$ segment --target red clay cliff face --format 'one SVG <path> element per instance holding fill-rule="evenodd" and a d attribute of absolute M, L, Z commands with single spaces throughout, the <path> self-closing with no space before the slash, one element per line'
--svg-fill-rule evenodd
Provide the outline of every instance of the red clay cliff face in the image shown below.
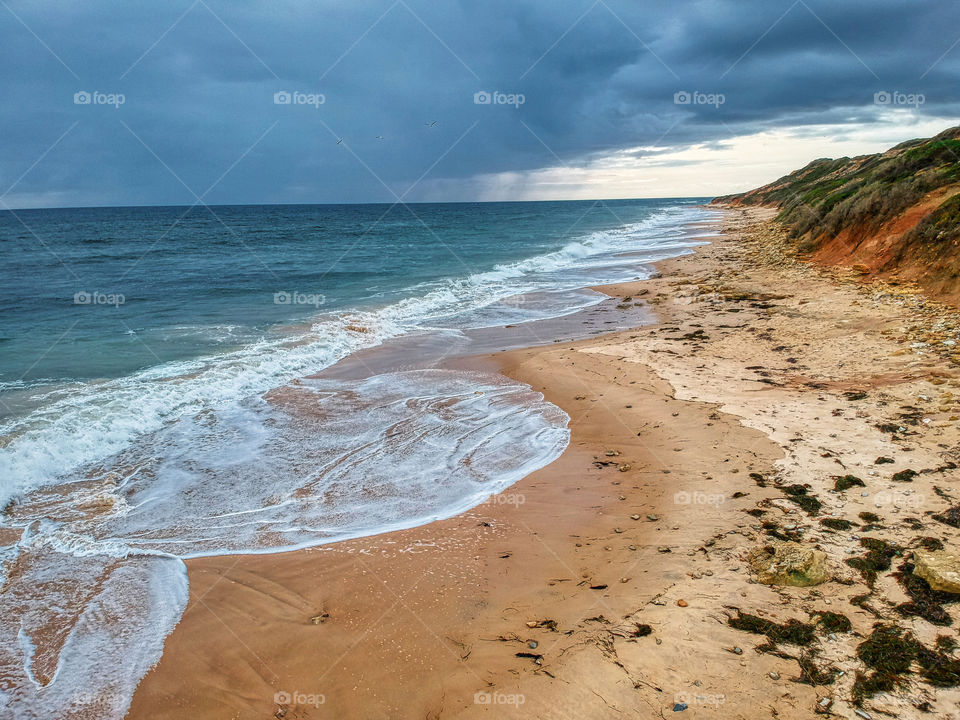
<path fill-rule="evenodd" d="M 865 279 L 879 279 L 917 283 L 929 295 L 954 306 L 960 306 L 960 280 L 954 267 L 960 256 L 960 248 L 956 239 L 950 241 L 950 250 L 940 249 L 936 257 L 908 243 L 906 238 L 911 231 L 946 199 L 960 190 L 956 184 L 932 192 L 892 220 L 885 223 L 877 230 L 859 224 L 845 227 L 834 237 L 824 240 L 809 258 L 819 265 L 849 267 L 860 271 Z"/>
<path fill-rule="evenodd" d="M 880 154 L 850 158 L 820 159 L 765 186 L 738 195 L 716 198 L 713 203 L 730 207 L 764 206 L 779 210 L 777 219 L 788 231 L 794 251 L 821 265 L 853 268 L 865 278 L 916 284 L 932 297 L 952 305 L 960 305 L 960 127 L 951 128 L 930 139 L 908 141 Z"/>

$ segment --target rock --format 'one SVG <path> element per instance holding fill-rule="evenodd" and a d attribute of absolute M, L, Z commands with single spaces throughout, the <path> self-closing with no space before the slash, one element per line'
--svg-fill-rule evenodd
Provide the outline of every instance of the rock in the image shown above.
<path fill-rule="evenodd" d="M 678 599 L 676 604 L 680 607 L 688 607 L 688 603 L 684 600 L 682 599 Z"/>
<path fill-rule="evenodd" d="M 635 521 L 640 519 L 640 515 L 636 514 L 634 514 L 630 516 L 632 520 L 636 520 Z"/>
<path fill-rule="evenodd" d="M 614 529 L 614 532 L 619 534 L 620 533 L 624 532 L 623 531 L 620 527 Z"/>
<path fill-rule="evenodd" d="M 855 709 L 854 711 L 857 716 L 866 720 L 872 720 L 871 715 L 864 711 L 860 709 Z"/>
<path fill-rule="evenodd" d="M 528 643 L 528 647 L 532 649 L 536 649 L 538 646 L 538 642 L 536 641 L 531 641 Z"/>
<path fill-rule="evenodd" d="M 626 472 L 630 470 L 631 466 L 628 464 L 622 464 L 618 466 L 618 470 L 621 472 Z"/>
<path fill-rule="evenodd" d="M 960 594 L 960 556 L 950 550 L 932 551 L 917 549 L 913 551 L 914 568 L 913 574 L 927 581 L 933 590 L 955 594 Z"/>
<path fill-rule="evenodd" d="M 654 522 L 658 520 L 659 519 L 657 515 L 653 514 L 647 514 L 647 519 Z"/>
<path fill-rule="evenodd" d="M 621 583 L 625 583 L 629 582 L 629 578 L 625 577 L 621 577 L 620 580 Z"/>
<path fill-rule="evenodd" d="M 780 679 L 780 674 L 774 671 L 773 671 L 769 673 L 769 677 L 774 680 L 776 680 Z"/>
<path fill-rule="evenodd" d="M 687 709 L 688 705 L 685 703 L 679 702 L 673 706 L 673 712 L 681 712 Z"/>
<path fill-rule="evenodd" d="M 671 551 L 670 547 L 665 546 L 661 546 L 657 548 L 658 552 L 663 553 L 670 553 Z"/>
<path fill-rule="evenodd" d="M 821 584 L 830 579 L 832 575 L 827 564 L 826 555 L 821 551 L 805 547 L 797 542 L 775 542 L 771 545 L 757 548 L 750 552 L 749 562 L 759 582 L 769 585 L 779 585 L 803 587 Z"/>

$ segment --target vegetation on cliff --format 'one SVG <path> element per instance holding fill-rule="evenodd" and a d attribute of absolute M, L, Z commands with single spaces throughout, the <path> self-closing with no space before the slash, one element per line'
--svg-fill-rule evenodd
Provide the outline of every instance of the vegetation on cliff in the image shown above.
<path fill-rule="evenodd" d="M 788 227 L 798 251 L 812 254 L 813 259 L 832 264 L 855 265 L 863 274 L 893 276 L 917 281 L 931 291 L 955 300 L 960 296 L 960 127 L 952 128 L 930 139 L 908 141 L 880 154 L 838 159 L 818 159 L 766 186 L 745 193 L 718 198 L 713 202 L 734 206 L 760 205 L 779 208 L 778 219 Z"/>

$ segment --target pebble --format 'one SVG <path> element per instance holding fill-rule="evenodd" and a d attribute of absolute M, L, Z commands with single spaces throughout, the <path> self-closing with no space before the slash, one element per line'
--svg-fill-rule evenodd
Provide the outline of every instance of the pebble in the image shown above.
<path fill-rule="evenodd" d="M 734 647 L 732 650 L 733 653 L 737 655 L 741 655 L 744 653 L 743 652 L 742 648 L 738 647 Z"/>
<path fill-rule="evenodd" d="M 769 677 L 774 680 L 776 680 L 780 679 L 780 674 L 774 671 L 769 673 Z"/>
<path fill-rule="evenodd" d="M 681 712 L 687 709 L 689 706 L 685 703 L 679 702 L 681 703 L 676 703 L 673 707 L 673 712 Z"/>
<path fill-rule="evenodd" d="M 661 546 L 657 548 L 659 553 L 670 553 L 671 549 L 669 547 L 665 546 Z"/>
<path fill-rule="evenodd" d="M 684 600 L 682 599 L 678 599 L 676 604 L 680 607 L 687 607 L 688 603 Z"/>
<path fill-rule="evenodd" d="M 640 515 L 636 514 L 634 514 L 630 516 L 631 519 L 635 521 L 640 519 Z"/>
<path fill-rule="evenodd" d="M 864 711 L 860 709 L 855 709 L 854 711 L 856 715 L 866 720 L 872 720 L 871 715 Z"/>
<path fill-rule="evenodd" d="M 527 646 L 531 649 L 536 649 L 538 646 L 538 642 L 536 641 L 530 641 Z"/>
<path fill-rule="evenodd" d="M 656 521 L 659 519 L 657 515 L 653 514 L 647 514 L 646 518 L 650 521 Z"/>
<path fill-rule="evenodd" d="M 629 578 L 625 577 L 621 577 L 620 580 L 621 583 L 625 583 L 629 582 Z"/>
<path fill-rule="evenodd" d="M 637 550 L 637 546 L 635 545 L 630 545 L 629 544 L 628 549 L 632 551 L 636 551 Z"/>
<path fill-rule="evenodd" d="M 615 528 L 614 531 L 616 533 L 622 533 L 623 531 L 622 529 L 618 527 L 619 528 Z"/>

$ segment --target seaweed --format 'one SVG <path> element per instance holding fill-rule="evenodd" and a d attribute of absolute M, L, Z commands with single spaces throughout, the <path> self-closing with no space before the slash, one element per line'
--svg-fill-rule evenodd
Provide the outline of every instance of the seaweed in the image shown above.
<path fill-rule="evenodd" d="M 933 537 L 921 537 L 917 542 L 921 548 L 931 551 L 938 551 L 943 549 L 944 545 L 942 541 Z"/>
<path fill-rule="evenodd" d="M 794 658 L 798 662 L 801 672 L 799 677 L 795 679 L 796 682 L 813 686 L 833 684 L 839 674 L 839 670 L 832 666 L 822 669 L 818 668 L 813 660 L 816 655 L 813 651 Z"/>
<path fill-rule="evenodd" d="M 865 522 L 870 523 L 878 523 L 881 519 L 877 514 L 867 511 L 858 513 L 858 517 Z"/>
<path fill-rule="evenodd" d="M 861 538 L 860 545 L 867 549 L 867 553 L 860 557 L 847 559 L 846 563 L 851 567 L 859 571 L 867 585 L 872 588 L 878 572 L 890 569 L 892 557 L 901 553 L 902 549 L 898 546 L 876 538 Z"/>
<path fill-rule="evenodd" d="M 892 481 L 903 482 L 912 482 L 913 478 L 917 476 L 918 472 L 911 469 L 906 469 L 895 473 L 892 477 Z"/>
<path fill-rule="evenodd" d="M 756 484 L 760 487 L 766 487 L 766 482 L 764 477 L 761 473 L 754 472 L 749 473 L 749 477 L 754 480 Z"/>
<path fill-rule="evenodd" d="M 844 633 L 848 632 L 852 629 L 852 625 L 850 621 L 845 615 L 828 611 L 815 613 L 817 620 L 817 624 L 829 632 L 839 632 Z"/>
<path fill-rule="evenodd" d="M 944 635 L 938 635 L 936 642 L 936 647 L 941 651 L 945 653 L 949 653 L 956 649 L 958 645 L 958 643 L 956 639 L 950 636 Z"/>
<path fill-rule="evenodd" d="M 822 504 L 815 496 L 807 495 L 790 495 L 787 499 L 793 502 L 802 508 L 808 515 L 813 516 L 818 514 Z"/>
<path fill-rule="evenodd" d="M 934 514 L 933 518 L 941 523 L 946 524 L 955 528 L 960 528 L 960 505 L 949 507 L 944 513 L 938 514 Z"/>
<path fill-rule="evenodd" d="M 835 484 L 833 489 L 840 491 L 844 491 L 852 487 L 865 487 L 865 483 L 859 478 L 850 474 L 842 476 L 834 476 Z"/>
<path fill-rule="evenodd" d="M 952 619 L 942 604 L 960 602 L 960 596 L 931 589 L 927 581 L 913 573 L 914 565 L 909 562 L 904 562 L 894 574 L 911 601 L 897 605 L 897 611 L 906 616 L 918 616 L 937 626 L 948 626 L 952 625 Z"/>
<path fill-rule="evenodd" d="M 729 626 L 739 630 L 764 635 L 774 643 L 784 643 L 803 646 L 809 645 L 815 639 L 815 626 L 792 619 L 782 624 L 778 624 L 760 617 L 738 611 L 737 617 L 728 619 Z"/>
<path fill-rule="evenodd" d="M 820 524 L 828 528 L 835 530 L 849 530 L 854 524 L 850 521 L 838 518 L 825 518 L 820 520 Z"/>
<path fill-rule="evenodd" d="M 765 510 L 758 508 L 747 510 L 745 512 L 750 515 L 758 518 L 763 516 L 766 512 Z"/>
<path fill-rule="evenodd" d="M 873 463 L 877 465 L 884 464 L 891 464 L 895 462 L 893 458 L 888 457 L 884 456 L 879 456 Z"/>
<path fill-rule="evenodd" d="M 786 486 L 782 488 L 788 495 L 793 496 L 803 496 L 807 494 L 808 490 L 804 485 L 798 484 L 791 484 L 793 485 Z"/>

